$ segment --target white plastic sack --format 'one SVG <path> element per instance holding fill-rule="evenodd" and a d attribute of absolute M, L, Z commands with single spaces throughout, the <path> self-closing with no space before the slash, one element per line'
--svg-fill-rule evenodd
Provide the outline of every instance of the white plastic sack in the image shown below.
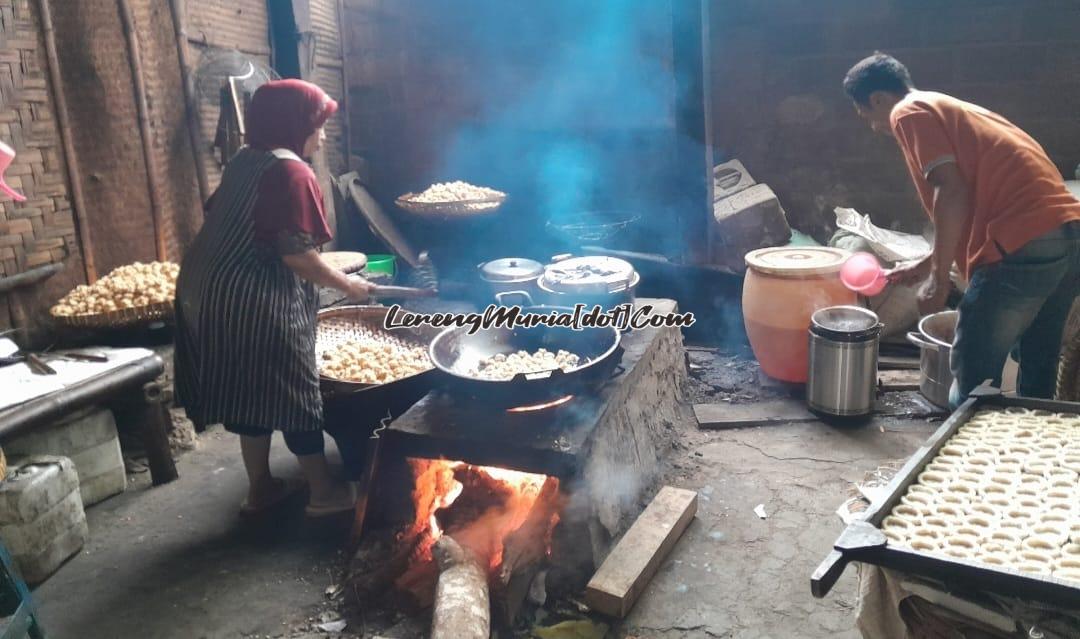
<path fill-rule="evenodd" d="M 869 242 L 875 254 L 889 262 L 900 262 L 922 259 L 932 251 L 932 245 L 922 236 L 896 232 L 878 227 L 871 222 L 869 216 L 862 215 L 852 208 L 835 207 L 834 211 L 836 215 L 836 223 L 839 228 L 864 238 Z"/>

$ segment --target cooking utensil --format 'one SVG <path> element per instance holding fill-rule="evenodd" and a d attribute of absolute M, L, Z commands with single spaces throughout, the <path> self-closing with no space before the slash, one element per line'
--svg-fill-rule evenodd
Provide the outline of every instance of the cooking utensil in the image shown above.
<path fill-rule="evenodd" d="M 543 274 L 536 283 L 545 299 L 554 306 L 571 307 L 577 304 L 584 304 L 587 308 L 597 305 L 607 309 L 634 301 L 636 288 L 640 282 L 640 276 L 629 262 L 618 258 L 603 256 L 591 256 L 577 257 L 555 256 L 552 263 L 545 267 Z"/>
<path fill-rule="evenodd" d="M 448 221 L 456 219 L 471 219 L 490 216 L 498 212 L 507 199 L 506 194 L 502 194 L 481 198 L 440 202 L 420 202 L 415 200 L 418 194 L 408 193 L 397 198 L 395 204 L 404 211 L 417 217 L 431 221 Z"/>
<path fill-rule="evenodd" d="M 950 366 L 952 343 L 955 335 L 959 312 L 950 310 L 929 315 L 921 319 L 918 325 L 918 332 L 908 332 L 907 340 L 920 348 L 920 393 L 935 405 L 948 408 L 951 389 L 954 378 Z"/>
<path fill-rule="evenodd" d="M 882 326 L 876 314 L 858 306 L 837 306 L 819 310 L 812 315 L 809 342 L 808 377 L 806 394 L 809 407 L 816 412 L 842 417 L 866 416 L 873 412 L 876 396 L 878 347 Z"/>
<path fill-rule="evenodd" d="M 369 292 L 369 296 L 373 299 L 384 299 L 388 298 L 401 299 L 419 299 L 437 297 L 439 291 L 432 289 L 425 289 L 401 286 L 381 285 L 375 285 Z"/>
<path fill-rule="evenodd" d="M 390 331 L 383 328 L 388 307 L 355 305 L 330 308 L 319 311 L 317 316 L 316 351 L 319 356 L 327 349 L 335 345 L 362 336 L 361 330 L 383 333 L 426 347 L 440 330 L 429 326 L 397 329 Z M 416 389 L 429 390 L 434 376 L 434 367 L 427 371 L 381 384 L 369 384 L 333 378 L 320 374 L 320 386 L 324 394 L 332 396 L 354 394 L 361 391 L 366 391 L 365 397 L 373 402 L 380 400 L 388 401 L 398 389 L 411 394 Z M 332 330 L 326 327 L 332 319 L 337 326 Z M 356 328 L 353 332 L 348 329 L 349 325 Z"/>
<path fill-rule="evenodd" d="M 585 212 L 548 221 L 546 227 L 549 233 L 577 245 L 588 242 L 608 242 L 641 219 L 639 215 L 624 211 L 612 210 L 598 210 Z"/>
<path fill-rule="evenodd" d="M 521 291 L 535 293 L 537 289 L 536 283 L 544 271 L 544 267 L 541 263 L 531 259 L 511 257 L 493 260 L 488 262 L 482 263 L 477 266 L 481 279 L 486 283 L 493 296 L 503 293 Z"/>
<path fill-rule="evenodd" d="M 1006 397 L 997 389 L 984 386 L 977 389 L 900 469 L 889 484 L 885 496 L 880 498 L 840 535 L 830 553 L 815 571 L 811 579 L 811 591 L 818 599 L 828 594 L 850 562 L 862 562 L 941 581 L 950 586 L 965 586 L 976 589 L 1071 608 L 1080 600 L 1080 588 L 1075 583 L 1052 577 L 1027 574 L 1005 568 L 998 569 L 985 564 L 953 558 L 942 554 L 930 554 L 891 545 L 880 529 L 880 525 L 923 471 L 949 441 L 978 411 L 988 408 L 1006 409 L 1016 407 L 1055 413 L 1080 413 L 1080 404 L 1045 400 Z"/>
<path fill-rule="evenodd" d="M 469 327 L 451 327 L 438 334 L 431 343 L 429 351 L 432 361 L 451 390 L 493 404 L 506 407 L 533 406 L 581 392 L 604 379 L 618 362 L 620 335 L 617 329 L 592 327 L 579 330 L 561 326 L 541 325 L 533 327 L 494 327 L 469 335 Z M 478 366 L 483 359 L 499 354 L 508 354 L 520 351 L 534 352 L 541 348 L 554 352 L 564 350 L 578 355 L 582 363 L 569 371 L 559 369 L 518 374 L 507 381 L 490 380 L 473 376 L 470 371 Z M 549 315 L 553 313 L 573 313 L 573 309 L 549 306 L 530 306 L 522 309 L 523 314 Z"/>
<path fill-rule="evenodd" d="M 887 283 L 885 273 L 877 259 L 874 255 L 864 252 L 855 254 L 846 260 L 840 271 L 840 279 L 847 288 L 853 291 L 870 297 L 880 294 L 884 289 Z"/>

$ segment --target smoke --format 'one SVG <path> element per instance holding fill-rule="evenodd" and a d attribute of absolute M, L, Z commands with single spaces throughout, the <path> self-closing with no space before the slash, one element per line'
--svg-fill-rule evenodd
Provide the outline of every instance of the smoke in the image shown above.
<path fill-rule="evenodd" d="M 470 67 L 453 91 L 471 94 L 471 116 L 452 133 L 435 169 L 439 178 L 475 180 L 509 192 L 513 201 L 526 202 L 544 220 L 555 220 L 588 210 L 619 208 L 661 211 L 671 198 L 661 187 L 669 182 L 664 164 L 673 154 L 676 143 L 674 129 L 675 89 L 671 67 L 671 16 L 666 4 L 648 0 L 607 0 L 603 2 L 552 0 L 536 3 L 519 3 L 502 0 L 472 0 L 462 3 L 445 3 L 431 19 L 440 21 L 439 31 L 454 36 L 445 44 Z"/>

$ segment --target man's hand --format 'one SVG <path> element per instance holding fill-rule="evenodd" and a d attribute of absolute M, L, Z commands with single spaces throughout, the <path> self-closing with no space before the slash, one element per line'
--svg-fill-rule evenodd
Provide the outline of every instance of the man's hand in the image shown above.
<path fill-rule="evenodd" d="M 917 294 L 917 298 L 920 315 L 924 316 L 938 312 L 945 309 L 951 286 L 948 278 L 942 279 L 935 274 L 927 278 L 920 288 Z"/>
<path fill-rule="evenodd" d="M 920 260 L 902 263 L 885 273 L 887 278 L 890 283 L 908 286 L 924 281 L 930 274 L 932 267 L 932 254 Z"/>

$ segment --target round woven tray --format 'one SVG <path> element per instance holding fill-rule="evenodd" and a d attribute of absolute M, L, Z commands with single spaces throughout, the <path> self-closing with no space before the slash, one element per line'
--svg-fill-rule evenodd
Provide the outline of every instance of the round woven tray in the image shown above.
<path fill-rule="evenodd" d="M 325 351 L 332 349 L 343 343 L 356 340 L 362 340 L 373 333 L 379 333 L 411 346 L 427 347 L 439 330 L 428 326 L 388 330 L 383 327 L 385 317 L 389 309 L 381 306 L 345 306 L 320 310 L 317 316 L 316 333 L 316 354 L 319 360 Z M 418 373 L 411 376 L 379 384 L 370 384 L 330 377 L 319 372 L 323 386 L 333 390 L 346 392 L 383 385 L 391 384 L 426 374 Z"/>
<path fill-rule="evenodd" d="M 100 314 L 67 316 L 52 315 L 53 320 L 60 325 L 76 328 L 116 328 L 140 325 L 158 321 L 168 321 L 173 318 L 174 307 L 172 302 L 163 302 L 140 307 L 123 309 Z"/>
<path fill-rule="evenodd" d="M 366 267 L 368 258 L 365 254 L 360 252 L 340 251 L 322 253 L 322 258 L 333 268 L 348 274 L 355 273 L 361 271 Z"/>
<path fill-rule="evenodd" d="M 408 193 L 397 198 L 396 203 L 399 208 L 408 213 L 421 218 L 441 220 L 455 218 L 466 219 L 491 215 L 497 212 L 505 202 L 507 196 L 503 194 L 488 198 L 447 202 L 418 202 L 413 200 L 418 194 Z"/>

